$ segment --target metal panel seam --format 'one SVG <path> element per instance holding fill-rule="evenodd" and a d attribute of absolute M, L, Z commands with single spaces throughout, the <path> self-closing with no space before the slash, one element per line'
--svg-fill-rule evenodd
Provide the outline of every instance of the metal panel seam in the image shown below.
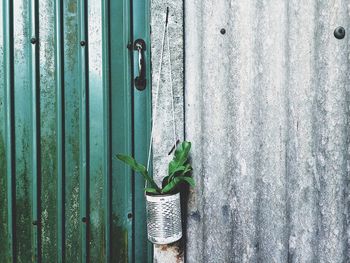
<path fill-rule="evenodd" d="M 64 176 L 65 165 L 64 160 L 65 145 L 64 108 L 64 86 L 63 49 L 63 41 L 64 37 L 63 30 L 63 2 L 60 0 L 55 0 L 55 14 L 56 18 L 55 33 L 56 41 L 55 39 L 56 46 L 55 50 L 56 54 L 56 87 L 57 105 L 56 109 L 57 115 L 57 174 L 58 178 L 57 191 L 58 198 L 57 199 L 57 240 L 58 244 L 57 245 L 58 249 L 57 258 L 58 262 L 65 262 L 65 235 L 64 231 L 65 227 L 65 220 L 64 222 L 65 214 L 64 200 L 65 192 L 65 181 Z"/>
<path fill-rule="evenodd" d="M 102 26 L 103 24 L 102 33 L 102 66 L 103 94 L 103 103 L 104 101 L 103 110 L 104 114 L 103 121 L 104 129 L 106 133 L 104 137 L 104 160 L 103 173 L 105 177 L 104 180 L 104 192 L 105 198 L 104 202 L 105 214 L 105 233 L 106 255 L 106 263 L 110 262 L 111 256 L 110 240 L 111 236 L 110 230 L 111 218 L 111 152 L 110 142 L 111 142 L 110 136 L 111 132 L 110 117 L 111 116 L 110 111 L 110 91 L 110 62 L 109 58 L 110 50 L 110 40 L 109 36 L 110 20 L 108 15 L 109 5 L 109 0 L 102 0 Z"/>
<path fill-rule="evenodd" d="M 6 144 L 7 180 L 7 186 L 8 216 L 8 237 L 9 247 L 13 259 L 16 259 L 16 245 L 15 239 L 16 235 L 14 227 L 15 213 L 15 156 L 14 139 L 15 135 L 14 122 L 14 89 L 13 91 L 14 83 L 14 62 L 13 39 L 13 2 L 10 0 L 6 0 L 3 2 L 4 6 L 3 25 L 4 23 L 4 39 L 5 43 L 4 47 L 6 78 L 6 87 L 5 92 L 6 102 L 6 116 L 5 114 L 6 122 Z"/>
<path fill-rule="evenodd" d="M 39 67 L 39 56 L 38 58 L 39 43 L 38 20 L 38 4 L 37 0 L 31 0 L 30 5 L 30 12 L 31 40 L 32 44 L 30 56 L 31 64 L 30 70 L 32 93 L 32 125 L 33 133 L 32 140 L 33 146 L 32 153 L 33 175 L 32 185 L 33 193 L 32 199 L 33 205 L 32 212 L 34 232 L 34 255 L 35 261 L 40 262 L 41 260 L 41 233 L 40 229 L 41 227 L 40 204 L 40 155 L 40 101 L 39 86 L 39 73 L 38 75 Z"/>
<path fill-rule="evenodd" d="M 87 18 L 87 0 L 79 0 L 79 14 L 80 18 L 79 29 L 81 51 L 80 52 L 80 68 L 81 72 L 80 77 L 81 94 L 80 109 L 80 133 L 81 165 L 81 190 L 80 188 L 81 195 L 81 203 L 82 231 L 82 262 L 88 262 L 89 258 L 89 244 L 88 240 L 89 234 L 89 205 L 88 201 L 89 195 L 89 179 L 88 181 L 89 173 L 89 133 L 88 126 L 89 128 L 88 113 L 89 109 L 88 96 L 88 55 Z"/>

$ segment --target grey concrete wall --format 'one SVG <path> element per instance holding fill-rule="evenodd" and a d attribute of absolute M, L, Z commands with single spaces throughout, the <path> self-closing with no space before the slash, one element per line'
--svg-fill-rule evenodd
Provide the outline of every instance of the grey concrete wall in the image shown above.
<path fill-rule="evenodd" d="M 185 0 L 185 104 L 182 98 L 182 87 L 178 86 L 176 93 L 179 98 L 178 110 L 184 105 L 186 139 L 193 142 L 192 163 L 197 184 L 190 197 L 187 219 L 186 262 L 350 262 L 349 233 L 349 156 L 350 132 L 349 121 L 350 83 L 349 58 L 350 8 L 346 0 L 321 1 L 277 0 L 242 1 L 230 0 Z M 340 24 L 347 30 L 347 35 L 342 41 L 333 37 L 333 30 Z M 155 152 L 155 163 L 161 167 L 163 161 L 160 150 Z M 163 130 L 160 138 L 170 138 L 172 132 Z M 169 110 L 165 105 L 163 111 L 165 124 Z M 175 8 L 182 8 L 181 1 L 174 1 Z M 163 98 L 161 102 L 167 105 L 168 99 Z M 153 66 L 157 56 L 153 51 Z"/>
<path fill-rule="evenodd" d="M 183 18 L 183 5 L 182 1 L 175 1 L 151 0 L 151 22 L 152 84 L 153 111 L 158 116 L 152 116 L 156 118 L 154 130 L 154 140 L 153 163 L 154 176 L 159 184 L 167 172 L 168 164 L 171 158 L 168 154 L 174 144 L 172 107 L 170 77 L 170 67 L 172 71 L 175 111 L 176 135 L 178 140 L 183 140 L 184 136 L 184 89 L 183 75 L 184 69 Z M 179 242 L 171 246 L 155 246 L 154 253 L 154 262 L 162 263 L 183 262 L 183 249 Z M 169 54 L 167 46 L 165 46 L 162 71 L 157 106 L 156 105 L 156 89 L 159 72 L 161 45 L 163 34 L 167 7 L 169 7 L 169 28 L 168 28 L 170 48 L 171 68 L 169 62 Z"/>
<path fill-rule="evenodd" d="M 184 69 L 183 64 L 183 8 L 182 1 L 169 1 L 153 0 L 151 3 L 151 42 L 152 64 L 152 87 L 153 111 L 158 116 L 153 116 L 156 120 L 154 128 L 154 152 L 153 157 L 155 176 L 157 179 L 164 177 L 164 172 L 167 172 L 167 165 L 171 157 L 168 154 L 174 144 L 172 108 L 170 77 L 169 53 L 166 44 L 165 46 L 158 99 L 157 110 L 155 109 L 156 105 L 156 89 L 159 72 L 161 47 L 166 14 L 166 8 L 169 7 L 169 32 L 172 75 L 174 95 L 176 132 L 178 139 L 182 140 L 184 132 L 184 107 L 183 103 L 184 99 L 183 94 L 184 94 L 183 87 L 184 87 L 183 76 Z"/>
<path fill-rule="evenodd" d="M 193 142 L 193 157 L 194 175 L 198 184 L 191 198 L 188 219 L 187 262 L 349 262 L 349 186 L 349 36 L 342 40 L 334 39 L 333 30 L 340 24 L 350 32 L 349 6 L 346 0 L 324 1 L 273 0 L 269 1 L 194 1 L 186 1 L 185 17 L 186 55 L 186 138 Z M 227 29 L 225 34 L 219 33 L 222 28 Z"/>

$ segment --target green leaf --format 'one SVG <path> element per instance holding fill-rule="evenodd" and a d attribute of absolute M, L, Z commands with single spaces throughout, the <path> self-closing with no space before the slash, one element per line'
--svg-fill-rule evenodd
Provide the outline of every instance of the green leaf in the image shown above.
<path fill-rule="evenodd" d="M 184 176 L 178 176 L 180 177 L 175 177 L 162 189 L 162 193 L 168 193 L 172 191 L 180 182 L 186 182 L 190 185 L 194 187 L 195 185 L 194 179 L 192 177 Z"/>
<path fill-rule="evenodd" d="M 117 158 L 125 163 L 131 167 L 134 171 L 139 172 L 141 173 L 146 171 L 146 168 L 142 165 L 137 163 L 135 159 L 130 156 L 119 154 L 116 155 Z"/>
<path fill-rule="evenodd" d="M 170 176 L 167 176 L 163 178 L 162 183 L 162 187 L 166 187 L 165 186 L 168 182 L 168 180 Z"/>
<path fill-rule="evenodd" d="M 136 162 L 136 160 L 130 156 L 119 154 L 117 154 L 116 157 L 128 165 L 136 172 L 140 173 L 144 178 L 151 186 L 153 188 L 157 190 L 157 192 L 160 192 L 161 190 L 154 181 L 148 174 L 146 167 Z"/>
<path fill-rule="evenodd" d="M 173 160 L 169 163 L 169 170 L 168 172 L 170 176 L 173 176 L 178 170 L 182 165 L 183 167 L 186 161 L 187 161 L 189 152 L 191 148 L 191 143 L 186 141 L 184 141 L 178 146 L 175 152 Z"/>
<path fill-rule="evenodd" d="M 182 180 L 187 182 L 190 186 L 195 187 L 195 182 L 193 178 L 188 176 L 183 176 L 185 177 L 180 177 Z"/>
<path fill-rule="evenodd" d="M 190 164 L 186 164 L 185 168 L 182 172 L 181 175 L 183 176 L 187 173 L 191 171 L 192 171 L 193 168 L 192 167 Z"/>
<path fill-rule="evenodd" d="M 145 188 L 144 191 L 148 193 L 158 193 L 158 191 L 154 188 Z"/>
<path fill-rule="evenodd" d="M 167 177 L 168 181 L 170 181 L 174 178 L 173 177 L 181 176 L 185 176 L 188 172 L 192 171 L 192 168 L 190 164 L 186 164 L 186 166 L 181 166 L 176 169 L 173 174 L 172 174 L 168 176 Z M 179 173 L 180 172 L 182 173 Z"/>
<path fill-rule="evenodd" d="M 186 168 L 185 166 L 181 166 L 177 167 L 174 167 L 174 168 L 171 173 L 170 176 L 174 175 L 175 173 L 184 171 Z"/>
<path fill-rule="evenodd" d="M 177 185 L 180 181 L 179 177 L 176 177 L 168 183 L 162 190 L 162 193 L 167 193 L 173 190 Z"/>

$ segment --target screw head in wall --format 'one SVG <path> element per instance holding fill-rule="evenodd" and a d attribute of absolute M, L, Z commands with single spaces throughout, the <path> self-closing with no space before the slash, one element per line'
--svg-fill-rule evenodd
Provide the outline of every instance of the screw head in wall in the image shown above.
<path fill-rule="evenodd" d="M 338 39 L 343 39 L 345 36 L 345 29 L 341 26 L 337 27 L 334 31 L 334 36 Z"/>

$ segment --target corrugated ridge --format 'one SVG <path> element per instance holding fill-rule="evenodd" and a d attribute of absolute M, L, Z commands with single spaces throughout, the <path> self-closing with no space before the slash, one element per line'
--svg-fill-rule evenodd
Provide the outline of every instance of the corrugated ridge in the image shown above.
<path fill-rule="evenodd" d="M 347 2 L 338 0 L 333 3 L 324 2 L 276 1 L 240 2 L 221 1 L 213 3 L 209 1 L 198 3 L 187 1 L 185 13 L 186 55 L 185 73 L 186 77 L 186 138 L 193 142 L 193 156 L 194 175 L 198 183 L 190 201 L 188 219 L 188 231 L 187 262 L 272 262 L 300 261 L 343 262 L 349 259 L 347 227 L 348 223 L 347 197 L 349 131 L 348 126 L 349 81 L 348 66 L 348 39 L 338 40 L 333 37 L 333 29 L 339 25 L 349 28 Z"/>

